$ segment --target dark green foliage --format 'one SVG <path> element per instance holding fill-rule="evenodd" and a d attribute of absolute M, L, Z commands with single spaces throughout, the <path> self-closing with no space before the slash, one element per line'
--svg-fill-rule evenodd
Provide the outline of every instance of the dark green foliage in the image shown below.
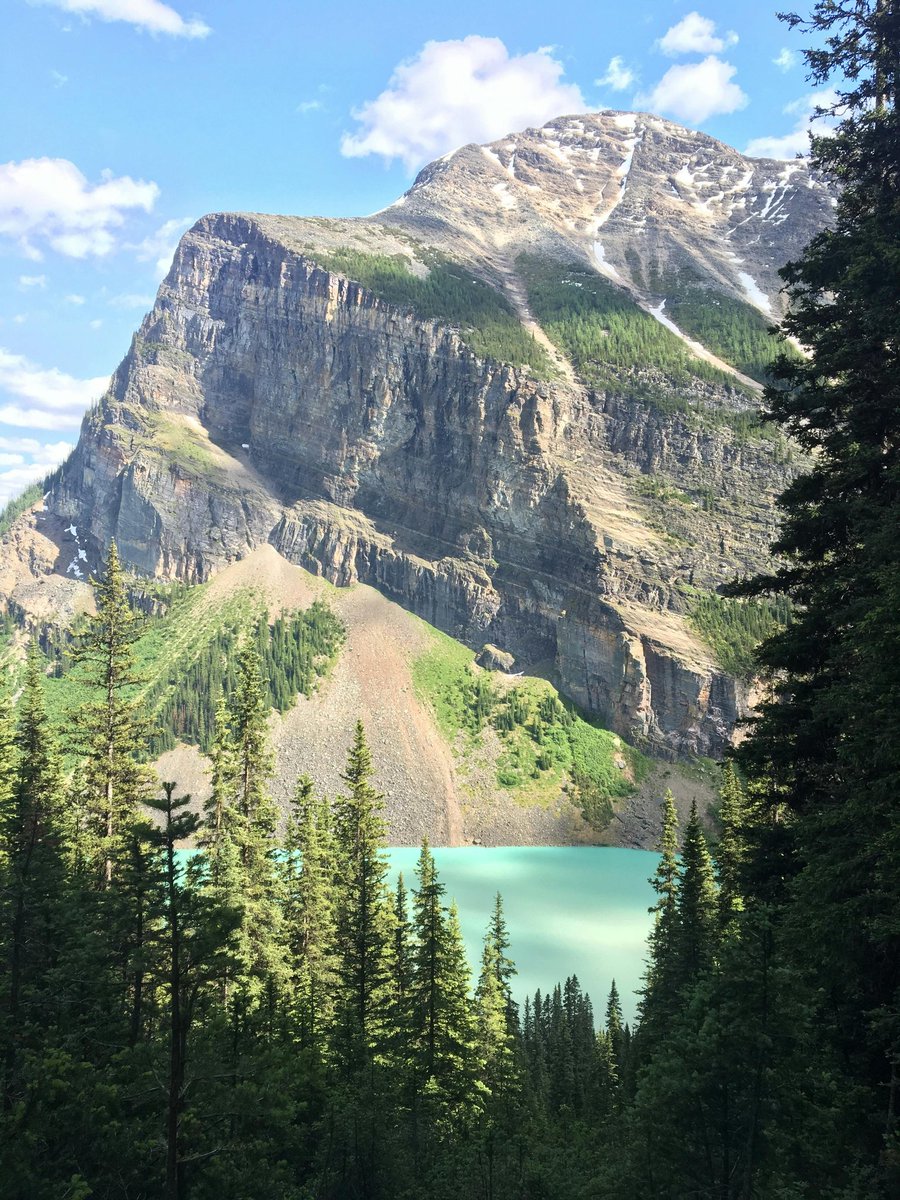
<path fill-rule="evenodd" d="M 753 809 L 746 875 L 754 900 L 777 904 L 782 926 L 781 953 L 798 967 L 814 999 L 822 1055 L 834 1054 L 841 1065 L 842 1090 L 859 1090 L 850 1128 L 863 1159 L 879 1174 L 870 1195 L 895 1194 L 900 1186 L 900 1138 L 897 1097 L 900 1077 L 900 932 L 896 916 L 900 880 L 900 809 L 897 804 L 900 749 L 900 620 L 900 383 L 897 316 L 900 305 L 900 55 L 900 9 L 894 0 L 862 0 L 856 4 L 816 2 L 810 20 L 789 19 L 813 32 L 817 48 L 806 55 L 815 83 L 835 82 L 840 123 L 834 136 L 814 143 L 814 163 L 841 187 L 833 227 L 824 231 L 782 273 L 792 305 L 783 327 L 811 352 L 801 361 L 785 358 L 775 367 L 779 386 L 766 393 L 770 416 L 811 455 L 811 464 L 780 497 L 779 570 L 743 586 L 751 594 L 786 593 L 797 607 L 794 622 L 765 645 L 760 655 L 774 680 L 774 694 L 763 706 L 739 755 Z"/>
<path fill-rule="evenodd" d="M 687 593 L 689 621 L 713 651 L 719 664 L 731 674 L 743 679 L 750 679 L 761 669 L 757 653 L 760 644 L 788 625 L 792 615 L 791 599 L 782 594 L 750 600 L 735 599 L 715 593 L 692 590 Z"/>
<path fill-rule="evenodd" d="M 665 399 L 658 384 L 648 382 L 647 373 L 664 372 L 670 382 L 669 390 L 688 385 L 692 378 L 733 386 L 735 382 L 731 376 L 694 356 L 678 337 L 637 306 L 627 293 L 586 267 L 523 255 L 516 261 L 527 284 L 530 307 L 548 335 L 569 358 L 583 378 L 598 385 L 619 385 L 628 377 L 631 392 L 661 402 Z"/>
<path fill-rule="evenodd" d="M 786 353 L 799 357 L 798 352 L 771 333 L 771 324 L 752 306 L 725 294 L 705 287 L 683 273 L 671 279 L 654 279 L 654 291 L 666 298 L 665 312 L 683 332 L 698 341 L 710 351 L 748 376 L 763 383 L 771 381 L 771 367 L 777 356 Z"/>
<path fill-rule="evenodd" d="M 167 677 L 159 680 L 149 692 L 147 702 L 157 728 L 150 740 L 151 754 L 156 756 L 181 741 L 196 744 L 206 753 L 211 748 L 214 729 L 216 696 L 230 692 L 235 687 L 237 655 L 246 628 L 241 621 L 220 629 L 192 662 L 178 662 Z M 282 713 L 290 708 L 298 695 L 311 695 L 317 682 L 333 665 L 344 636 L 342 624 L 323 601 L 316 601 L 309 609 L 291 616 L 282 614 L 271 625 L 263 615 L 255 622 L 253 636 L 265 680 L 268 706 Z"/>
<path fill-rule="evenodd" d="M 544 351 L 523 327 L 513 309 L 501 292 L 472 276 L 472 271 L 436 254 L 429 255 L 427 275 L 413 274 L 405 257 L 367 254 L 348 248 L 327 252 L 316 250 L 310 252 L 310 257 L 327 269 L 350 277 L 389 303 L 459 329 L 464 339 L 476 354 L 503 362 L 529 366 L 544 378 L 552 376 L 553 370 Z"/>

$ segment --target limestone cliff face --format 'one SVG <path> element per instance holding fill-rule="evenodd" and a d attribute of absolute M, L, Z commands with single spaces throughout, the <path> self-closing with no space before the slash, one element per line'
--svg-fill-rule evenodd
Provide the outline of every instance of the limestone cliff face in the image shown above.
<path fill-rule="evenodd" d="M 739 439 L 727 425 L 698 423 L 637 398 L 628 382 L 591 388 L 560 358 L 550 381 L 531 370 L 476 356 L 462 333 L 387 302 L 357 282 L 316 262 L 343 244 L 408 257 L 415 269 L 427 270 L 395 211 L 385 220 L 330 222 L 242 215 L 207 216 L 184 237 L 168 277 L 99 407 L 86 418 L 79 443 L 47 501 L 49 520 L 75 525 L 90 568 L 113 536 L 125 560 L 146 574 L 201 581 L 262 543 L 340 586 L 363 580 L 446 631 L 473 644 L 496 643 L 527 664 L 556 672 L 562 689 L 621 733 L 667 753 L 718 753 L 746 704 L 745 688 L 718 668 L 685 620 L 685 584 L 707 588 L 760 563 L 772 531 L 771 500 L 790 469 L 763 439 Z M 431 233 L 431 243 L 506 293 L 527 328 L 535 326 L 509 256 L 501 255 L 502 216 L 510 206 L 493 185 L 497 234 L 474 244 L 463 222 L 451 234 Z M 747 395 L 697 379 L 687 397 L 700 405 L 748 405 Z M 410 192 L 410 226 L 422 238 L 424 179 Z M 451 218 L 445 193 L 434 219 L 445 231 Z M 56 569 L 79 575 L 62 548 Z M 532 153 L 525 189 L 538 187 Z"/>

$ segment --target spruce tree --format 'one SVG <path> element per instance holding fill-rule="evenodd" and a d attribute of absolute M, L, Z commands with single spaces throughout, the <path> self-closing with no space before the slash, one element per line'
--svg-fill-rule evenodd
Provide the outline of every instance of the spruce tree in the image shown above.
<path fill-rule="evenodd" d="M 389 977 L 392 913 L 386 878 L 388 870 L 382 797 L 371 784 L 372 763 L 362 723 L 358 721 L 343 778 L 347 791 L 335 802 L 335 830 L 338 882 L 336 905 L 337 930 L 336 935 L 335 1042 L 345 1070 L 351 1073 L 385 1050 L 386 1024 L 390 991 Z"/>
<path fill-rule="evenodd" d="M 333 1006 L 335 917 L 335 868 L 330 809 L 326 800 L 316 797 L 310 777 L 302 775 L 297 782 L 292 808 L 287 821 L 279 867 L 282 883 L 285 931 L 290 967 L 290 989 L 299 1023 L 298 1032 L 303 1045 L 322 1048 L 322 1039 L 331 1022 Z"/>
<path fill-rule="evenodd" d="M 777 387 L 766 392 L 770 416 L 810 454 L 806 466 L 780 498 L 779 570 L 750 582 L 744 592 L 784 592 L 794 603 L 795 619 L 763 647 L 762 657 L 774 680 L 774 696 L 764 704 L 738 757 L 763 811 L 751 848 L 750 876 L 758 899 L 776 903 L 784 916 L 785 956 L 804 966 L 807 980 L 821 1000 L 821 1031 L 828 1047 L 846 1066 L 848 1090 L 858 1084 L 866 1097 L 848 1112 L 871 1164 L 879 1160 L 883 1188 L 900 1186 L 898 1127 L 900 1084 L 900 934 L 895 914 L 900 885 L 900 811 L 895 800 L 900 767 L 900 533 L 900 375 L 897 368 L 897 314 L 900 307 L 900 6 L 896 0 L 818 1 L 808 21 L 792 14 L 787 20 L 809 34 L 814 48 L 805 52 L 811 80 L 819 87 L 834 86 L 835 136 L 813 139 L 812 164 L 839 188 L 833 222 L 783 272 L 791 307 L 782 329 L 806 348 L 807 356 L 780 360 Z"/>
<path fill-rule="evenodd" d="M 662 803 L 662 828 L 659 844 L 660 860 L 650 883 L 659 898 L 650 911 L 653 916 L 653 924 L 648 939 L 648 961 L 640 1003 L 641 1029 L 642 1039 L 645 1043 L 662 1031 L 666 1019 L 675 1008 L 675 960 L 678 929 L 678 909 L 677 900 L 679 873 L 678 858 L 678 819 L 672 792 L 667 788 Z"/>
<path fill-rule="evenodd" d="M 717 923 L 717 898 L 712 863 L 694 800 L 685 829 L 676 901 L 677 929 L 675 940 L 673 982 L 679 990 L 687 987 L 712 965 L 716 947 Z"/>
<path fill-rule="evenodd" d="M 84 710 L 85 782 L 89 817 L 96 849 L 100 885 L 109 888 L 116 861 L 123 852 L 123 836 L 146 794 L 149 773 L 138 765 L 137 754 L 146 739 L 146 723 L 132 695 L 139 680 L 134 667 L 133 644 L 140 633 L 140 622 L 131 607 L 115 541 L 110 542 L 101 581 L 95 581 L 96 614 L 90 618 L 84 636 L 75 644 L 74 659 L 82 667 L 85 681 L 98 695 Z"/>
<path fill-rule="evenodd" d="M 724 765 L 720 793 L 719 819 L 721 830 L 719 840 L 715 847 L 714 857 L 718 887 L 718 899 L 720 924 L 724 930 L 734 916 L 742 910 L 747 852 L 747 804 L 743 789 L 732 762 L 728 760 Z"/>
<path fill-rule="evenodd" d="M 61 785 L 59 761 L 46 714 L 37 646 L 32 643 L 28 653 L 23 690 L 17 708 L 17 725 L 13 744 L 8 709 L 2 727 L 0 774 L 6 794 L 0 816 L 0 943 L 4 953 L 5 969 L 0 980 L 4 1061 L 3 1100 L 8 1108 L 17 1094 L 18 1059 L 27 1043 L 32 1021 L 39 1027 L 41 1010 L 49 998 L 50 972 L 63 937 L 66 921 L 65 836 L 61 808 Z"/>

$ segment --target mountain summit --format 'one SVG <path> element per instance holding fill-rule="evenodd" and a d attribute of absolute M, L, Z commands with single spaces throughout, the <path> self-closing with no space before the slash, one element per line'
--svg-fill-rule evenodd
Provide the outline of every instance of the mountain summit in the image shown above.
<path fill-rule="evenodd" d="M 802 164 L 750 159 L 713 139 L 649 115 L 605 112 L 561 118 L 486 146 L 467 146 L 426 167 L 403 198 L 369 218 L 339 220 L 242 214 L 207 215 L 184 236 L 166 280 L 101 402 L 85 419 L 78 446 L 49 488 L 42 511 L 26 514 L 7 535 L 0 588 L 19 608 L 42 617 L 75 609 L 85 576 L 114 537 L 125 561 L 147 576 L 200 582 L 262 545 L 340 586 L 362 581 L 473 647 L 492 642 L 524 668 L 549 673 L 572 699 L 621 734 L 666 755 L 718 754 L 751 698 L 735 649 L 743 618 L 715 594 L 721 582 L 762 565 L 773 530 L 772 498 L 791 477 L 794 448 L 757 422 L 758 394 L 776 345 L 767 328 L 784 308 L 776 270 L 828 222 L 832 192 Z"/>

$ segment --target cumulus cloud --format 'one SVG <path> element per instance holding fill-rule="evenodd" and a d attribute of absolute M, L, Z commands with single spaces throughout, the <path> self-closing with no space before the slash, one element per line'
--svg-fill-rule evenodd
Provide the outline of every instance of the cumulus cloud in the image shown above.
<path fill-rule="evenodd" d="M 636 75 L 624 62 L 621 56 L 615 56 L 610 60 L 605 75 L 595 81 L 595 85 L 601 87 L 607 87 L 614 91 L 622 91 L 632 86 L 636 81 Z"/>
<path fill-rule="evenodd" d="M 781 71 L 786 72 L 794 67 L 797 62 L 797 54 L 793 51 L 784 47 L 772 61 Z"/>
<path fill-rule="evenodd" d="M 808 155 L 810 148 L 810 136 L 828 136 L 832 133 L 836 117 L 816 115 L 819 109 L 828 109 L 838 103 L 839 97 L 834 89 L 820 89 L 789 103 L 783 110 L 785 114 L 796 118 L 796 123 L 789 133 L 778 136 L 763 136 L 751 139 L 744 151 L 748 156 L 784 160 L 794 159 L 799 155 Z"/>
<path fill-rule="evenodd" d="M 71 293 L 65 296 L 65 302 L 75 306 L 81 306 L 85 304 L 86 300 L 84 296 L 76 293 Z"/>
<path fill-rule="evenodd" d="M 128 248 L 135 251 L 140 261 L 153 262 L 157 272 L 164 276 L 170 268 L 181 235 L 188 226 L 192 224 L 193 218 L 186 217 L 170 219 L 151 234 L 138 243 L 131 244 Z"/>
<path fill-rule="evenodd" d="M 28 289 L 35 288 L 45 289 L 47 282 L 46 274 L 38 275 L 20 275 L 18 280 L 20 287 Z"/>
<path fill-rule="evenodd" d="M 416 57 L 397 66 L 385 91 L 352 113 L 360 128 L 343 136 L 340 151 L 349 158 L 377 154 L 389 162 L 399 157 L 410 171 L 433 158 L 467 143 L 492 141 L 511 131 L 543 123 L 559 114 L 585 111 L 587 106 L 578 86 L 561 82 L 564 68 L 547 47 L 519 55 L 511 55 L 500 39 L 472 35 L 460 40 L 428 41 Z"/>
<path fill-rule="evenodd" d="M 0 423 L 19 427 L 55 431 L 71 428 L 77 428 L 86 409 L 103 394 L 109 382 L 108 376 L 80 380 L 55 368 L 42 368 L 24 357 L 0 347 L 0 393 L 4 393 L 0 405 Z"/>
<path fill-rule="evenodd" d="M 192 39 L 206 37 L 211 31 L 208 25 L 196 18 L 186 20 L 174 9 L 160 0 L 38 0 L 38 2 L 51 5 L 64 11 L 88 17 L 93 16 L 105 21 L 122 21 L 152 33 Z"/>
<path fill-rule="evenodd" d="M 670 68 L 651 91 L 635 98 L 635 105 L 655 112 L 667 114 L 697 125 L 713 116 L 732 113 L 745 107 L 749 98 L 733 80 L 737 70 L 735 66 L 711 54 L 699 63 L 678 65 Z"/>
<path fill-rule="evenodd" d="M 738 42 L 738 35 L 731 30 L 720 37 L 716 32 L 716 24 L 694 10 L 669 29 L 656 45 L 666 55 L 672 57 L 693 53 L 708 54 L 716 54 Z"/>
<path fill-rule="evenodd" d="M 0 164 L 0 234 L 15 239 L 28 258 L 38 259 L 43 255 L 38 244 L 45 244 L 63 255 L 78 259 L 109 254 L 116 246 L 115 230 L 123 225 L 130 210 L 151 211 L 160 192 L 157 184 L 124 176 L 115 178 L 110 170 L 102 172 L 100 183 L 92 186 L 76 165 L 65 159 L 40 158 Z"/>

